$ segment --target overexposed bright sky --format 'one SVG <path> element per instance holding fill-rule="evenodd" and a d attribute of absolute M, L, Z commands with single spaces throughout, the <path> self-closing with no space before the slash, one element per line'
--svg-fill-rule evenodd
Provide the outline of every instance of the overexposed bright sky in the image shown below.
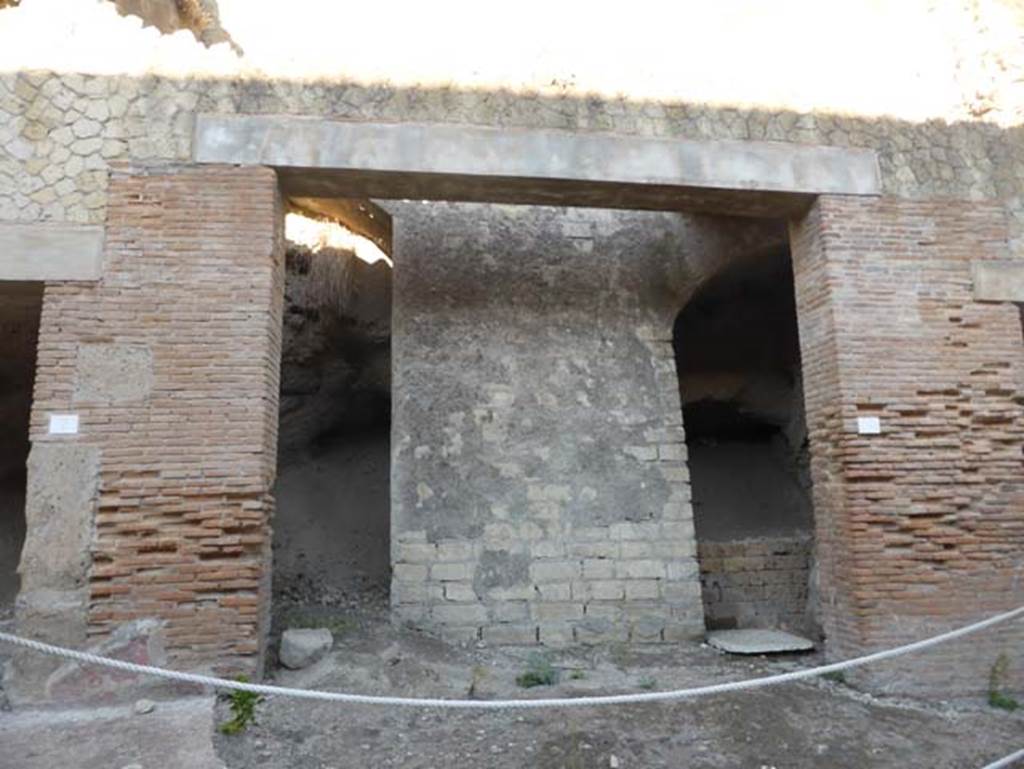
<path fill-rule="evenodd" d="M 189 40 L 188 33 L 165 37 L 120 17 L 102 0 L 24 0 L 21 7 L 0 13 L 0 72 L 27 68 L 136 74 L 144 72 L 233 76 L 243 74 L 289 79 L 333 79 L 371 83 L 521 90 L 691 102 L 898 117 L 915 120 L 949 116 L 962 107 L 966 79 L 986 74 L 970 71 L 983 52 L 1001 46 L 1015 57 L 1023 46 L 1018 17 L 1005 8 L 1009 0 L 978 0 L 988 8 L 987 24 L 978 32 L 967 0 L 646 0 L 612 4 L 566 0 L 520 0 L 505 4 L 463 0 L 376 0 L 370 4 L 328 0 L 218 0 L 222 24 L 246 54 L 241 60 L 223 46 L 208 51 Z"/>

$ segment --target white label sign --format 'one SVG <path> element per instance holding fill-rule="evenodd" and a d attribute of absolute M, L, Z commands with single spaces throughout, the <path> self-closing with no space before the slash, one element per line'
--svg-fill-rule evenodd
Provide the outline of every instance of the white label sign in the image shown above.
<path fill-rule="evenodd" d="M 881 425 L 879 417 L 869 416 L 867 417 L 857 417 L 857 429 L 859 434 L 881 434 Z"/>
<path fill-rule="evenodd" d="M 76 414 L 49 414 L 49 434 L 77 434 L 79 431 L 79 416 Z"/>

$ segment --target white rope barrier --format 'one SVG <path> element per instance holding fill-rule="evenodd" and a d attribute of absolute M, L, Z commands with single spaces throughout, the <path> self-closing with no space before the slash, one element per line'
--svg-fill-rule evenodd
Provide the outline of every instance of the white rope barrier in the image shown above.
<path fill-rule="evenodd" d="M 765 687 L 843 671 L 924 650 L 1020 617 L 1024 614 L 1024 605 L 1015 609 L 945 633 L 911 643 L 844 661 L 801 670 L 751 679 L 666 691 L 614 695 L 502 700 L 488 700 L 396 697 L 313 690 L 241 682 L 197 674 L 175 671 L 113 659 L 43 643 L 6 633 L 0 633 L 0 641 L 54 656 L 123 671 L 226 690 L 246 691 L 269 696 L 278 696 L 355 704 L 434 708 L 483 710 L 605 706 L 672 701 Z"/>
<path fill-rule="evenodd" d="M 1000 769 L 1013 766 L 1018 761 L 1024 763 L 1024 748 L 1017 751 L 981 768 L 984 769 Z"/>

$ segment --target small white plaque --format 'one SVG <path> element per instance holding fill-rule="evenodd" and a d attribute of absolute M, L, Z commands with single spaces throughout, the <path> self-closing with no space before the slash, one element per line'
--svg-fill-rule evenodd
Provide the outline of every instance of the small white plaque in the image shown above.
<path fill-rule="evenodd" d="M 77 434 L 79 431 L 79 416 L 76 414 L 51 414 L 49 417 L 49 434 Z"/>
<path fill-rule="evenodd" d="M 857 430 L 859 434 L 881 434 L 881 427 L 880 418 L 873 416 L 857 417 Z"/>

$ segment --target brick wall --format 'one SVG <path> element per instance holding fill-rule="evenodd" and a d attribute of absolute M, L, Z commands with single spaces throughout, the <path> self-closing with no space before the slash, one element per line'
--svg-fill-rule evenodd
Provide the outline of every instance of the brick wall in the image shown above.
<path fill-rule="evenodd" d="M 275 473 L 278 387 L 283 290 L 282 213 L 273 171 L 209 167 L 151 172 L 122 168 L 111 178 L 103 280 L 97 284 L 49 283 L 45 289 L 32 426 L 33 445 L 95 447 L 99 458 L 99 482 L 91 533 L 91 565 L 87 578 L 87 633 L 97 641 L 126 620 L 153 617 L 164 620 L 168 656 L 176 666 L 191 667 L 217 662 L 220 668 L 257 672 L 265 610 L 269 602 L 269 523 L 273 502 L 270 492 Z M 54 412 L 79 414 L 79 436 L 48 436 L 47 414 Z"/>
<path fill-rule="evenodd" d="M 831 655 L 837 658 L 918 638 L 1024 603 L 1024 500 L 1022 392 L 1024 354 L 1018 309 L 1010 304 L 974 302 L 971 296 L 970 261 L 1007 257 L 1006 213 L 1000 205 L 954 200 L 928 202 L 824 197 L 791 229 L 814 489 L 823 622 Z M 1009 654 L 1016 686 L 1024 685 L 1024 627 L 1018 623 L 870 670 L 862 678 L 874 687 L 912 693 L 948 695 L 985 692 L 989 669 L 1000 653 Z M 858 435 L 858 416 L 880 417 L 880 435 Z"/>
<path fill-rule="evenodd" d="M 698 553 L 705 618 L 708 629 L 755 628 L 780 628 L 800 633 L 812 632 L 812 619 L 809 612 L 808 599 L 813 543 L 809 537 L 758 538 L 728 541 L 698 541 Z"/>

